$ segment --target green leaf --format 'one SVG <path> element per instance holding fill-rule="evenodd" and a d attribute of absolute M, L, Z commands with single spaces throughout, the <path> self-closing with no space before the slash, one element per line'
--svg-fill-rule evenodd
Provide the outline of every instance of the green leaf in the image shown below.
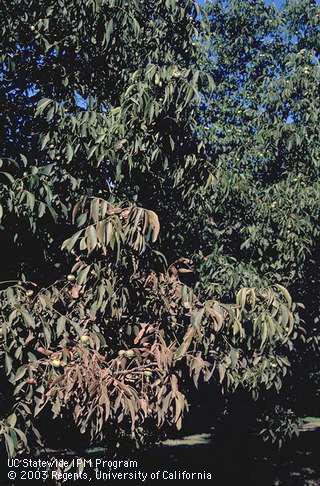
<path fill-rule="evenodd" d="M 5 355 L 5 366 L 6 374 L 9 375 L 10 375 L 12 368 L 12 359 L 8 354 L 7 352 Z"/>
<path fill-rule="evenodd" d="M 27 447 L 28 441 L 27 443 L 27 438 L 25 434 L 22 430 L 15 428 L 15 431 L 16 433 L 22 441 L 25 447 Z"/>
<path fill-rule="evenodd" d="M 0 174 L 5 176 L 9 181 L 12 184 L 14 184 L 15 181 L 13 177 L 10 173 L 2 171 L 1 170 Z"/>
<path fill-rule="evenodd" d="M 40 202 L 38 208 L 38 215 L 40 219 L 45 213 L 46 207 L 46 205 L 44 203 Z"/>
<path fill-rule="evenodd" d="M 113 226 L 111 221 L 108 221 L 106 228 L 106 244 L 109 245 L 113 237 L 114 233 Z"/>
<path fill-rule="evenodd" d="M 35 329 L 35 322 L 32 316 L 26 310 L 22 310 L 21 313 L 22 316 L 27 327 L 29 327 L 33 329 Z"/>
<path fill-rule="evenodd" d="M 36 116 L 42 113 L 47 106 L 54 101 L 51 101 L 53 100 L 46 98 L 42 98 L 38 103 L 36 109 Z"/>
<path fill-rule="evenodd" d="M 87 244 L 87 248 L 89 253 L 91 252 L 96 248 L 98 240 L 97 239 L 96 231 L 93 225 L 90 225 L 86 230 L 85 232 Z"/>
<path fill-rule="evenodd" d="M 66 150 L 66 154 L 67 162 L 70 162 L 72 160 L 74 153 L 72 146 L 69 144 L 68 143 Z"/>
<path fill-rule="evenodd" d="M 57 330 L 56 328 L 57 337 L 60 337 L 63 333 L 65 331 L 66 319 L 64 316 L 60 316 L 57 322 Z"/>
<path fill-rule="evenodd" d="M 70 238 L 64 241 L 62 245 L 61 250 L 66 249 L 70 252 L 75 245 L 79 238 L 82 233 L 82 230 L 81 230 L 76 233 Z"/>
<path fill-rule="evenodd" d="M 89 265 L 79 271 L 77 278 L 77 282 L 79 285 L 83 285 L 86 282 L 88 274 L 91 268 L 91 265 Z"/>
<path fill-rule="evenodd" d="M 15 449 L 13 440 L 9 434 L 8 433 L 4 433 L 5 443 L 7 451 L 9 457 L 14 457 L 15 453 Z"/>
<path fill-rule="evenodd" d="M 28 369 L 28 365 L 21 365 L 23 366 L 19 367 L 15 375 L 15 380 L 16 382 L 23 378 Z"/>
<path fill-rule="evenodd" d="M 14 428 L 16 424 L 17 420 L 17 417 L 15 413 L 13 413 L 7 417 L 6 422 L 9 426 L 10 428 Z"/>

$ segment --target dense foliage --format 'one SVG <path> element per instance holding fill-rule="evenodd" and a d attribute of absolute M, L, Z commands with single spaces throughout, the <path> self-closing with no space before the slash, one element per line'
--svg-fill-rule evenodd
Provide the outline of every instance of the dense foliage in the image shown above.
<path fill-rule="evenodd" d="M 198 289 L 204 296 L 213 293 L 221 299 L 229 301 L 240 286 L 265 286 L 276 283 L 286 286 L 295 300 L 301 303 L 300 315 L 305 327 L 305 344 L 301 340 L 292 357 L 296 366 L 280 397 L 265 396 L 267 406 L 273 406 L 276 402 L 302 416 L 318 409 L 319 351 L 319 218 L 320 214 L 319 185 L 319 116 L 320 112 L 319 97 L 320 69 L 319 62 L 320 32 L 320 11 L 318 2 L 306 0 L 301 2 L 288 1 L 281 10 L 262 1 L 212 1 L 207 4 L 208 26 L 210 33 L 202 68 L 212 75 L 215 89 L 205 91 L 199 115 L 199 131 L 208 151 L 211 175 L 198 197 L 201 202 L 196 220 L 202 219 L 206 224 L 202 231 L 204 260 L 200 260 Z"/>
<path fill-rule="evenodd" d="M 55 437 L 67 438 L 70 424 L 84 436 L 84 443 L 107 442 L 113 453 L 116 443 L 131 436 L 138 444 L 174 424 L 179 428 L 197 384 L 217 382 L 227 392 L 242 388 L 257 397 L 262 390 L 280 391 L 290 366 L 296 339 L 303 332 L 297 307 L 284 285 L 289 286 L 296 300 L 308 302 L 307 311 L 313 314 L 317 297 L 310 286 L 317 277 L 315 264 L 318 232 L 317 149 L 318 28 L 316 3 L 306 2 L 302 19 L 299 5 L 291 2 L 282 13 L 260 1 L 210 2 L 203 13 L 194 1 L 61 0 L 52 2 L 16 0 L 1 6 L 1 147 L 0 202 L 2 255 L 1 302 L 1 433 L 9 455 L 52 443 L 47 422 L 55 423 Z"/>

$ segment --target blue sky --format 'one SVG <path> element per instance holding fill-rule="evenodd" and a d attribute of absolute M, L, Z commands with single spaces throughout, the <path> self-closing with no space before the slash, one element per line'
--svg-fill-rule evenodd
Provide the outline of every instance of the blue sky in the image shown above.
<path fill-rule="evenodd" d="M 281 7 L 283 5 L 285 0 L 266 0 L 264 1 L 268 4 L 272 4 L 273 2 L 276 6 Z M 199 4 L 204 3 L 204 0 L 199 0 Z M 317 3 L 319 3 L 319 0 L 317 0 Z"/>
<path fill-rule="evenodd" d="M 278 6 L 282 6 L 283 2 L 282 0 L 266 0 L 266 2 L 267 4 L 274 3 Z"/>
<path fill-rule="evenodd" d="M 264 1 L 268 4 L 275 3 L 276 6 L 281 7 L 283 4 L 285 0 L 266 0 Z M 205 0 L 198 0 L 199 4 L 203 4 Z"/>
<path fill-rule="evenodd" d="M 265 0 L 266 4 L 270 4 L 274 3 L 276 6 L 280 7 L 284 4 L 285 0 Z M 320 3 L 319 0 L 317 0 L 317 3 Z M 201 3 L 204 1 L 202 0 L 199 2 Z"/>
<path fill-rule="evenodd" d="M 265 3 L 268 4 L 272 4 L 272 3 L 276 5 L 278 7 L 282 7 L 285 2 L 285 0 L 265 0 Z M 203 4 L 205 0 L 198 0 L 199 2 L 199 4 Z M 320 0 L 317 0 L 317 3 L 320 4 Z"/>

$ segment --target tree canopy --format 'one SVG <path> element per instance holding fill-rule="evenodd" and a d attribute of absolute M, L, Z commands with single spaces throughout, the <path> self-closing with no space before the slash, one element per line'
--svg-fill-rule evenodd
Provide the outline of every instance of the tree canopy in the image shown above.
<path fill-rule="evenodd" d="M 302 415 L 317 408 L 319 316 L 318 276 L 319 220 L 319 34 L 319 5 L 316 1 L 295 2 L 289 0 L 281 10 L 262 1 L 236 2 L 208 2 L 207 11 L 210 32 L 203 67 L 212 77 L 216 89 L 206 90 L 199 112 L 199 130 L 207 148 L 211 164 L 210 177 L 201 196 L 205 204 L 199 205 L 202 218 L 205 223 L 203 250 L 206 259 L 199 260 L 199 291 L 205 295 L 213 293 L 228 302 L 240 286 L 266 286 L 277 283 L 285 286 L 296 301 L 302 303 L 299 312 L 302 335 L 291 357 L 295 364 L 281 394 L 276 400 Z M 306 395 L 310 403 L 306 407 Z M 275 402 L 268 397 L 269 404 Z"/>
<path fill-rule="evenodd" d="M 67 423 L 82 435 L 84 443 L 107 443 L 112 453 L 118 443 L 131 437 L 137 445 L 154 439 L 173 425 L 180 428 L 196 386 L 205 382 L 229 393 L 240 387 L 256 397 L 271 389 L 276 395 L 288 380 L 290 361 L 296 363 L 305 333 L 303 319 L 314 327 L 318 321 L 317 254 L 319 231 L 318 219 L 319 107 L 319 7 L 313 1 L 291 2 L 281 11 L 260 1 L 207 2 L 201 9 L 196 1 L 61 0 L 53 2 L 15 0 L 1 7 L 0 84 L 1 113 L 0 234 L 3 251 L 1 255 L 1 372 L 3 376 L 1 433 L 9 455 L 50 444 L 53 439 L 45 433 L 44 418 L 57 425 L 57 436 L 67 440 L 62 428 Z M 306 336 L 311 345 L 317 340 L 317 328 Z"/>

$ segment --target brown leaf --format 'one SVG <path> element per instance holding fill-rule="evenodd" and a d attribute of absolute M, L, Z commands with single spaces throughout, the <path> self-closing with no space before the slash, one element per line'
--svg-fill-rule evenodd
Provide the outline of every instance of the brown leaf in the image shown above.
<path fill-rule="evenodd" d="M 79 297 L 79 296 L 82 286 L 76 285 L 75 285 L 71 288 L 70 293 L 71 297 L 74 299 L 78 299 Z"/>

